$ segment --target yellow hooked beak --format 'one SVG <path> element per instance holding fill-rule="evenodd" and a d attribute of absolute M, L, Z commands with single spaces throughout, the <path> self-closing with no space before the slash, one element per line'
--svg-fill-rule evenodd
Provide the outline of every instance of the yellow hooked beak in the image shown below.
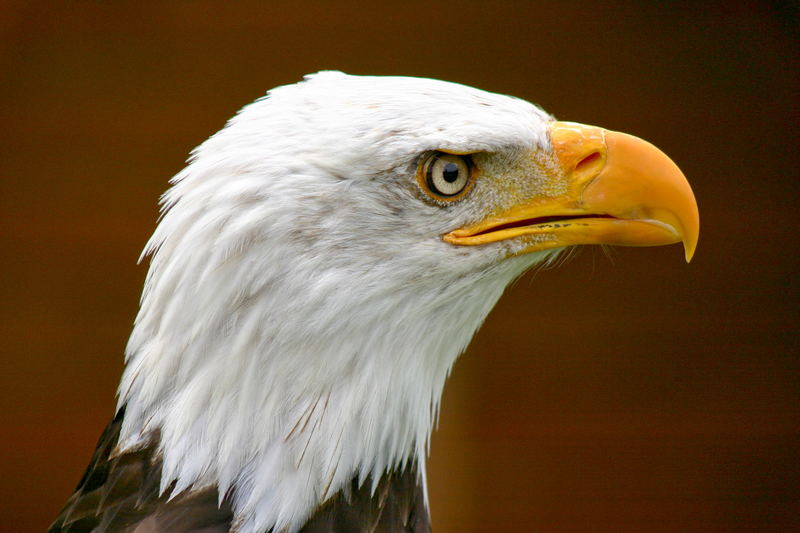
<path fill-rule="evenodd" d="M 628 246 L 654 246 L 683 242 L 687 262 L 693 257 L 699 234 L 699 213 L 693 193 L 685 177 L 673 161 L 652 144 L 636 137 L 591 126 L 566 122 L 554 122 L 548 127 L 560 178 L 566 180 L 566 193 L 558 196 L 546 196 L 521 199 L 518 204 L 469 226 L 454 230 L 442 238 L 453 245 L 479 245 L 524 236 L 534 236 L 522 253 L 580 244 L 604 244 Z"/>

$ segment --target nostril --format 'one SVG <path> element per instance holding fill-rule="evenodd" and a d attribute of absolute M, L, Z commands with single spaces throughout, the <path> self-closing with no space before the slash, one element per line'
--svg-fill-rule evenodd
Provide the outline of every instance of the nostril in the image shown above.
<path fill-rule="evenodd" d="M 577 163 L 575 167 L 575 171 L 582 171 L 591 167 L 596 164 L 601 162 L 602 158 L 601 154 L 598 152 L 592 152 Z"/>

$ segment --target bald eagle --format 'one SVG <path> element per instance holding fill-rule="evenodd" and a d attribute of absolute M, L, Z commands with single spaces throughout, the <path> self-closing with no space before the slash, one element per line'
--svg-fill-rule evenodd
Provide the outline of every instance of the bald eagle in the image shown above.
<path fill-rule="evenodd" d="M 426 450 L 448 372 L 509 283 L 531 267 L 545 263 L 573 245 L 597 243 L 635 247 L 683 242 L 687 261 L 696 249 L 699 220 L 693 193 L 678 167 L 656 147 L 635 137 L 590 126 L 558 121 L 527 101 L 447 82 L 409 77 L 362 77 L 323 71 L 293 85 L 278 87 L 245 108 L 197 149 L 161 200 L 162 218 L 142 254 L 151 258 L 140 307 L 126 351 L 126 366 L 119 386 L 116 416 L 103 433 L 86 473 L 49 531 L 151 533 L 429 532 L 425 469 Z"/>

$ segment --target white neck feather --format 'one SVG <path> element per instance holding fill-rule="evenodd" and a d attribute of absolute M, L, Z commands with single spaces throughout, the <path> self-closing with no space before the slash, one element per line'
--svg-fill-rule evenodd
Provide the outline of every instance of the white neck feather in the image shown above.
<path fill-rule="evenodd" d="M 531 258 L 506 262 L 502 271 L 463 280 L 444 295 L 440 289 L 420 283 L 393 294 L 349 294 L 342 298 L 343 280 L 329 279 L 329 287 L 320 287 L 301 266 L 279 286 L 271 286 L 271 279 L 255 294 L 229 294 L 227 301 L 213 291 L 238 276 L 224 267 L 194 277 L 187 266 L 179 283 L 191 295 L 180 313 L 169 305 L 163 314 L 155 303 L 163 279 L 152 277 L 131 343 L 129 361 L 122 381 L 120 403 L 128 403 L 121 448 L 135 447 L 153 430 L 159 430 L 164 464 L 162 490 L 176 480 L 174 492 L 216 484 L 221 496 L 232 493 L 240 533 L 254 533 L 270 529 L 293 531 L 300 527 L 314 508 L 353 478 L 378 480 L 385 471 L 408 461 L 416 461 L 424 478 L 426 448 L 435 419 L 443 386 L 453 362 L 468 343 L 509 282 L 531 264 Z"/>

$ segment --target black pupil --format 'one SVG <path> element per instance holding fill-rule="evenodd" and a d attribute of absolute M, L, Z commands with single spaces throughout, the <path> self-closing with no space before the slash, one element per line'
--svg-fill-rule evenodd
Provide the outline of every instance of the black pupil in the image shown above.
<path fill-rule="evenodd" d="M 442 174 L 443 179 L 449 183 L 453 183 L 458 179 L 459 173 L 459 169 L 458 165 L 452 162 L 448 162 L 444 167 Z"/>

